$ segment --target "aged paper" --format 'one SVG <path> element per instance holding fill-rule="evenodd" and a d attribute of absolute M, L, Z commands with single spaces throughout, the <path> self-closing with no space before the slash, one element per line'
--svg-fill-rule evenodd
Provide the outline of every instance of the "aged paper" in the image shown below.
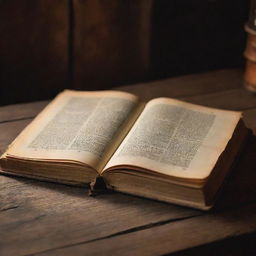
<path fill-rule="evenodd" d="M 224 111 L 191 104 L 171 99 L 159 98 L 149 102 L 133 127 L 108 164 L 105 169 L 115 165 L 133 165 L 145 169 L 153 170 L 163 174 L 187 178 L 197 178 L 199 179 L 207 177 L 218 159 L 219 156 L 224 149 L 232 134 L 241 115 L 239 112 Z"/>
<path fill-rule="evenodd" d="M 17 157 L 35 159 L 54 160 L 59 159 L 83 162 L 95 168 L 104 156 L 106 148 L 110 148 L 109 147 L 122 124 L 128 119 L 130 114 L 138 103 L 138 100 L 136 96 L 126 93 L 111 91 L 89 92 L 64 91 L 29 125 L 15 141 L 7 152 L 8 155 Z"/>

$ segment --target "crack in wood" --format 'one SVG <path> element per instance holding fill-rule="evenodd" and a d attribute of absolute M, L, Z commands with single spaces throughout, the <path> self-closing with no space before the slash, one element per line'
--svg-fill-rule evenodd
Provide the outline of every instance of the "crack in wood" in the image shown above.
<path fill-rule="evenodd" d="M 0 209 L 0 212 L 2 212 L 10 210 L 15 209 L 19 207 L 19 205 L 15 205 L 13 206 L 12 206 Z"/>
<path fill-rule="evenodd" d="M 65 245 L 58 247 L 52 248 L 42 251 L 36 252 L 32 254 L 27 254 L 24 256 L 35 255 L 52 251 L 56 250 L 61 249 L 67 248 L 79 245 L 86 244 L 93 242 L 110 238 L 135 232 L 144 230 L 149 229 L 153 227 L 161 226 L 167 224 L 171 224 L 169 223 L 181 221 L 204 215 L 204 212 L 198 212 L 200 213 L 184 217 L 172 219 L 170 219 L 154 223 L 152 223 L 136 227 L 125 230 L 118 232 L 105 236 L 94 239 L 79 242 Z"/>

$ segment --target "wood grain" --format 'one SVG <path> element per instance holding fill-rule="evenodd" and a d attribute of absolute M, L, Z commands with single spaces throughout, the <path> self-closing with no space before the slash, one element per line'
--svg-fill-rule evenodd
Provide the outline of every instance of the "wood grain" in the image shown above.
<path fill-rule="evenodd" d="M 240 89 L 234 89 L 210 94 L 201 96 L 196 96 L 180 98 L 182 99 L 192 103 L 199 104 L 206 106 L 225 109 L 230 110 L 244 110 L 248 109 L 253 108 L 255 107 L 256 99 L 256 94 L 254 94 L 248 91 L 243 88 L 238 88 Z"/>
<path fill-rule="evenodd" d="M 9 105 L 0 107 L 0 123 L 11 121 L 24 119 L 31 118 L 35 117 L 49 102 L 50 101 L 37 101 L 39 102 L 35 102 L 22 104 Z"/>
<path fill-rule="evenodd" d="M 174 222 L 135 232 L 112 237 L 92 242 L 75 245 L 40 253 L 35 255 L 70 255 L 71 253 L 77 255 L 84 255 L 85 253 L 89 255 L 101 255 L 102 251 L 106 255 L 112 255 L 116 254 L 125 255 L 163 255 L 201 245 L 210 243 L 217 240 L 222 240 L 234 236 L 238 236 L 244 233 L 254 232 L 256 228 L 256 204 L 254 204 L 238 209 L 234 209 L 215 214 L 207 214 L 189 219 Z"/>
<path fill-rule="evenodd" d="M 250 233 L 256 231 L 256 140 L 253 136 L 246 146 L 224 187 L 222 195 L 217 202 L 215 209 L 208 213 L 118 193 L 106 193 L 93 198 L 87 196 L 88 189 L 7 176 L 0 176 L 0 255 L 11 255 L 38 254 L 45 255 L 68 255 L 76 253 L 78 255 L 95 255 L 104 253 L 106 255 L 120 254 L 125 255 L 157 255 L 180 251 L 213 242 Z M 152 83 L 158 85 L 159 94 L 153 87 L 146 84 L 131 86 L 131 91 L 139 93 L 142 97 L 147 93 L 146 98 L 161 94 L 161 89 L 168 96 L 178 97 L 191 102 L 230 109 L 244 109 L 244 119 L 247 125 L 256 133 L 256 103 L 254 95 L 247 93 L 240 85 L 238 81 L 242 74 L 240 70 L 211 72 L 206 74 L 181 77 Z M 37 102 L 0 108 L 0 152 L 4 151 L 7 146 L 44 106 L 48 102 Z M 236 78 L 233 84 L 231 77 Z M 211 86 L 207 88 L 207 80 Z"/>
<path fill-rule="evenodd" d="M 68 10 L 67 1 L 59 0 L 55 1 L 47 0 L 25 0 L 21 1 L 17 0 L 9 0 L 7 1 L 0 1 L 0 75 L 0 85 L 1 105 L 19 102 L 30 101 L 31 99 L 36 100 L 52 97 L 59 91 L 67 86 L 68 62 L 67 48 L 68 44 L 67 40 L 68 36 Z"/>
<path fill-rule="evenodd" d="M 18 135 L 32 120 L 33 119 L 24 119 L 26 120 L 22 120 L 11 122 L 0 123 L 0 154 L 1 154 L 5 151 L 7 147 Z"/>
<path fill-rule="evenodd" d="M 68 245 L 90 241 L 145 226 L 177 219 L 189 217 L 201 214 L 201 212 L 176 206 L 116 193 L 103 194 L 93 198 L 88 196 L 86 188 L 79 188 L 51 183 L 34 181 L 26 179 L 0 176 L 1 190 L 1 205 L 0 209 L 1 229 L 0 251 L 1 255 L 19 255 L 30 254 L 55 248 L 68 246 Z"/>
<path fill-rule="evenodd" d="M 243 70 L 239 69 L 223 69 L 225 70 L 220 70 L 208 72 L 197 74 L 187 75 L 178 77 L 174 77 L 167 79 L 159 80 L 151 82 L 117 87 L 114 89 L 119 89 L 125 91 L 133 93 L 139 96 L 141 99 L 146 101 L 156 97 L 172 97 L 179 98 L 184 97 L 195 96 L 234 89 L 243 88 Z"/>
<path fill-rule="evenodd" d="M 73 88 L 80 89 L 88 89 L 92 90 L 106 88 L 123 83 L 127 83 L 144 79 L 148 74 L 149 68 L 150 46 L 150 34 L 151 22 L 150 24 L 152 0 L 142 0 L 137 2 L 135 6 L 132 2 L 126 1 L 112 0 L 111 2 L 104 0 L 85 0 L 87 1 L 73 0 L 73 7 L 75 16 L 74 19 L 74 79 Z"/>

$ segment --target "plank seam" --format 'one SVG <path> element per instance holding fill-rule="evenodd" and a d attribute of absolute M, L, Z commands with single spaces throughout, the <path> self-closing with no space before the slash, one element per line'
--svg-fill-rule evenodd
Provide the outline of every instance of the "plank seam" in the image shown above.
<path fill-rule="evenodd" d="M 234 207 L 229 208 L 225 208 L 225 210 L 220 212 L 217 208 L 216 211 L 211 211 L 208 213 L 203 212 L 185 217 L 178 218 L 159 222 L 145 225 L 138 227 L 129 229 L 119 232 L 106 236 L 104 236 L 100 238 L 92 239 L 87 241 L 83 241 L 67 245 L 64 245 L 59 247 L 51 248 L 46 250 L 40 251 L 30 254 L 26 254 L 25 256 L 41 254 L 42 253 L 46 253 L 60 249 L 68 248 L 74 246 L 87 244 L 93 242 L 111 238 L 118 236 L 140 231 L 160 226 L 174 222 L 182 221 L 212 214 L 213 213 L 222 213 L 229 212 L 240 207 L 241 206 L 249 206 L 255 203 L 256 203 L 256 201 L 254 200 L 243 204 L 235 205 L 234 206 Z M 217 242 L 222 240 L 221 238 L 220 240 L 212 241 L 211 243 Z M 250 233 L 241 234 L 241 236 L 251 233 L 249 232 Z M 188 248 L 184 250 L 187 250 L 191 248 Z"/>
<path fill-rule="evenodd" d="M 15 209 L 19 207 L 19 205 L 15 205 L 13 206 L 12 206 L 0 209 L 0 212 L 2 212 L 10 210 Z"/>
<path fill-rule="evenodd" d="M 197 214 L 184 217 L 162 221 L 155 223 L 148 224 L 140 226 L 122 231 L 114 233 L 110 235 L 104 236 L 99 238 L 93 239 L 87 241 L 83 241 L 71 244 L 65 245 L 58 247 L 52 248 L 42 251 L 36 252 L 31 254 L 27 254 L 24 256 L 34 255 L 42 253 L 44 253 L 56 250 L 61 249 L 67 248 L 75 246 L 89 243 L 93 242 L 110 238 L 135 232 L 144 230 L 163 225 L 172 223 L 173 222 L 181 221 L 204 215 L 204 214 L 205 213 L 201 212 Z"/>

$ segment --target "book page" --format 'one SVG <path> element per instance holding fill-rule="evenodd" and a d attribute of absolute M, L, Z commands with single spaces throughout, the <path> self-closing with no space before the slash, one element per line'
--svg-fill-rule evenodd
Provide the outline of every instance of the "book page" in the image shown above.
<path fill-rule="evenodd" d="M 240 112 L 227 111 L 204 107 L 176 100 L 164 98 L 158 98 L 149 102 L 129 133 L 105 168 L 106 169 L 118 165 L 132 165 L 164 174 L 178 177 L 203 179 L 208 176 L 217 161 L 219 156 L 225 148 L 241 116 Z"/>
<path fill-rule="evenodd" d="M 127 93 L 111 91 L 91 92 L 82 92 L 66 90 L 62 93 L 50 104 L 37 117 L 22 133 L 12 144 L 6 153 L 9 155 L 23 158 L 55 160 L 57 159 L 78 161 L 85 163 L 95 168 L 108 152 L 105 151 L 110 148 L 110 146 L 123 123 L 127 120 L 138 103 L 138 97 Z"/>

